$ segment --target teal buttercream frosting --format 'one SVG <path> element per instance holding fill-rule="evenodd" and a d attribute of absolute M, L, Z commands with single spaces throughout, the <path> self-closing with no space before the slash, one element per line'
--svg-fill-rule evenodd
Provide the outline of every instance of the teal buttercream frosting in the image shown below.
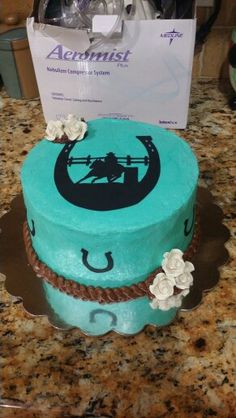
<path fill-rule="evenodd" d="M 136 334 L 142 330 L 146 325 L 165 326 L 172 322 L 175 317 L 178 310 L 177 308 L 172 308 L 167 311 L 163 311 L 159 309 L 151 309 L 149 298 L 143 297 L 125 302 L 106 304 L 100 304 L 97 302 L 89 302 L 80 300 L 67 295 L 54 288 L 46 282 L 44 286 L 45 293 L 49 303 L 53 306 L 55 313 L 68 325 L 78 327 L 86 334 L 96 336 L 105 334 L 110 331 L 114 331 L 126 335 L 131 335 Z"/>
<path fill-rule="evenodd" d="M 32 237 L 32 244 L 39 258 L 58 274 L 87 285 L 107 287 L 114 287 L 132 284 L 144 279 L 151 272 L 160 265 L 164 253 L 176 247 L 184 251 L 191 241 L 198 174 L 198 166 L 195 156 L 187 143 L 174 134 L 156 126 L 137 122 L 101 119 L 88 122 L 88 131 L 85 139 L 68 144 L 59 144 L 43 139 L 31 150 L 22 167 L 21 179 L 29 227 L 34 223 L 35 233 Z"/>

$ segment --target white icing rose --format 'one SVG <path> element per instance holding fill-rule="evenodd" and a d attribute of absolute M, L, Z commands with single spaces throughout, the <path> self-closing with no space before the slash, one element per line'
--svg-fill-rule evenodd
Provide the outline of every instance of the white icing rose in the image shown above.
<path fill-rule="evenodd" d="M 183 257 L 183 252 L 178 249 L 174 249 L 169 252 L 164 254 L 162 265 L 164 271 L 156 275 L 153 282 L 149 287 L 150 292 L 156 297 L 150 302 L 150 306 L 154 309 L 158 308 L 161 310 L 166 311 L 172 308 L 176 308 L 181 306 L 183 297 L 189 293 L 189 289 L 193 282 L 193 277 L 191 273 L 194 271 L 194 267 L 192 263 L 188 261 L 184 262 Z M 174 295 L 174 286 L 182 290 L 180 293 Z"/>
<path fill-rule="evenodd" d="M 185 265 L 184 272 L 188 272 L 190 273 L 194 271 L 195 270 L 194 266 L 191 262 L 187 261 L 186 260 Z"/>
<path fill-rule="evenodd" d="M 193 283 L 193 277 L 191 273 L 191 271 L 192 273 L 195 269 L 192 263 L 187 261 L 186 261 L 184 266 L 184 270 L 183 273 L 178 276 L 175 277 L 175 281 L 176 285 L 179 289 L 189 289 L 189 288 Z"/>
<path fill-rule="evenodd" d="M 154 298 L 150 303 L 150 306 L 153 308 L 151 309 L 155 309 L 159 308 L 159 303 L 158 299 Z"/>
<path fill-rule="evenodd" d="M 60 138 L 62 137 L 64 133 L 63 128 L 63 124 L 62 122 L 58 120 L 56 121 L 50 120 L 47 125 L 46 132 L 47 136 L 45 138 L 50 141 L 52 141 L 56 139 L 56 138 Z"/>
<path fill-rule="evenodd" d="M 164 258 L 162 263 L 162 267 L 164 271 L 168 277 L 175 277 L 183 273 L 184 271 L 185 263 L 183 259 L 183 253 L 181 250 L 177 249 L 173 249 L 169 252 L 164 253 Z"/>
<path fill-rule="evenodd" d="M 189 289 L 185 289 L 179 294 L 184 297 L 188 295 L 190 292 L 190 290 Z"/>
<path fill-rule="evenodd" d="M 79 119 L 73 114 L 68 114 L 67 118 L 64 120 L 64 123 L 71 121 L 76 121 Z"/>
<path fill-rule="evenodd" d="M 161 310 L 166 311 L 172 308 L 177 308 L 181 306 L 184 295 L 185 297 L 189 292 L 190 291 L 186 289 L 180 293 L 176 295 L 173 295 L 164 300 L 159 300 L 156 298 L 151 301 L 150 305 L 153 309 L 157 309 L 158 308 Z"/>
<path fill-rule="evenodd" d="M 164 273 L 160 273 L 158 274 L 157 274 L 154 280 L 152 285 L 149 286 L 150 292 L 159 300 L 164 300 L 170 296 L 173 295 L 175 282 L 174 282 L 172 278 L 168 278 Z"/>
<path fill-rule="evenodd" d="M 64 131 L 67 136 L 69 140 L 73 141 L 75 140 L 79 140 L 83 139 L 85 134 L 87 130 L 87 126 L 86 122 L 79 120 L 73 115 L 68 115 L 68 118 L 65 120 L 64 125 Z"/>
<path fill-rule="evenodd" d="M 193 278 L 192 274 L 188 272 L 187 272 L 182 273 L 182 274 L 175 278 L 176 287 L 178 287 L 180 289 L 189 289 L 189 288 L 193 283 Z"/>
<path fill-rule="evenodd" d="M 180 307 L 182 303 L 183 296 L 180 292 L 180 294 L 174 295 L 163 301 L 159 301 L 159 309 L 163 310 L 164 311 L 168 310 L 172 308 Z"/>

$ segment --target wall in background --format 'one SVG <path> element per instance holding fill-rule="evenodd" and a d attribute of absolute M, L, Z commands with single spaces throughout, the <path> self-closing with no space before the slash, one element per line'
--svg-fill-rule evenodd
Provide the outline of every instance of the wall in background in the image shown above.
<path fill-rule="evenodd" d="M 32 10 L 33 6 L 33 0 L 0 0 L 0 33 L 4 32 L 13 28 L 13 26 L 9 25 L 8 26 L 6 21 L 9 17 L 15 21 L 14 27 L 19 27 L 25 25 L 25 21 L 27 16 L 29 16 Z"/>
<path fill-rule="evenodd" d="M 194 59 L 193 70 L 193 78 L 228 78 L 228 61 L 227 57 L 233 28 L 236 27 L 236 0 L 222 0 L 222 4 L 220 13 L 208 37 L 206 42 L 202 47 L 200 51 L 196 51 Z M 203 7 L 197 7 L 197 15 L 198 25 L 206 21 L 212 10 L 211 8 Z"/>
<path fill-rule="evenodd" d="M 222 0 L 222 4 L 221 11 L 206 42 L 203 46 L 200 51 L 196 51 L 193 68 L 193 78 L 228 78 L 228 65 L 227 56 L 229 48 L 232 30 L 236 25 L 236 0 Z M 30 14 L 33 4 L 33 0 L 0 0 L 0 32 L 10 28 L 4 25 L 4 20 L 7 15 L 17 13 L 20 21 L 19 27 L 21 26 L 26 16 Z M 212 10 L 210 7 L 197 7 L 197 15 L 198 25 L 207 20 Z M 207 0 L 202 0 L 202 2 Z"/>

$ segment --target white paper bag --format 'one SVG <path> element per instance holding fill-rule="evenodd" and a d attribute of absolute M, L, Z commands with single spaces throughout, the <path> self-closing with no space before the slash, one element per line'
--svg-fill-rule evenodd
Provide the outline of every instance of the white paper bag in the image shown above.
<path fill-rule="evenodd" d="M 152 123 L 168 128 L 186 128 L 190 91 L 192 66 L 195 38 L 196 20 L 160 20 L 124 21 L 122 36 L 117 38 L 111 39 L 94 48 L 89 48 L 89 40 L 86 32 L 77 30 L 35 23 L 33 17 L 27 19 L 27 31 L 41 99 L 44 114 L 46 121 L 63 117 L 70 113 L 83 117 L 87 120 L 102 117 L 134 120 Z"/>

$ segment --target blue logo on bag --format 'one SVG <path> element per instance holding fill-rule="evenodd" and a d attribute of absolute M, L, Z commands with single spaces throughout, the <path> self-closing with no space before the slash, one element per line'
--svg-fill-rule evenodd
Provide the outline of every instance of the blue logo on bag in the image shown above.
<path fill-rule="evenodd" d="M 174 39 L 178 38 L 182 38 L 183 37 L 183 33 L 179 32 L 174 29 L 172 31 L 161 33 L 160 37 L 164 38 L 168 38 L 169 40 L 169 45 L 171 45 L 171 43 L 172 43 Z"/>

